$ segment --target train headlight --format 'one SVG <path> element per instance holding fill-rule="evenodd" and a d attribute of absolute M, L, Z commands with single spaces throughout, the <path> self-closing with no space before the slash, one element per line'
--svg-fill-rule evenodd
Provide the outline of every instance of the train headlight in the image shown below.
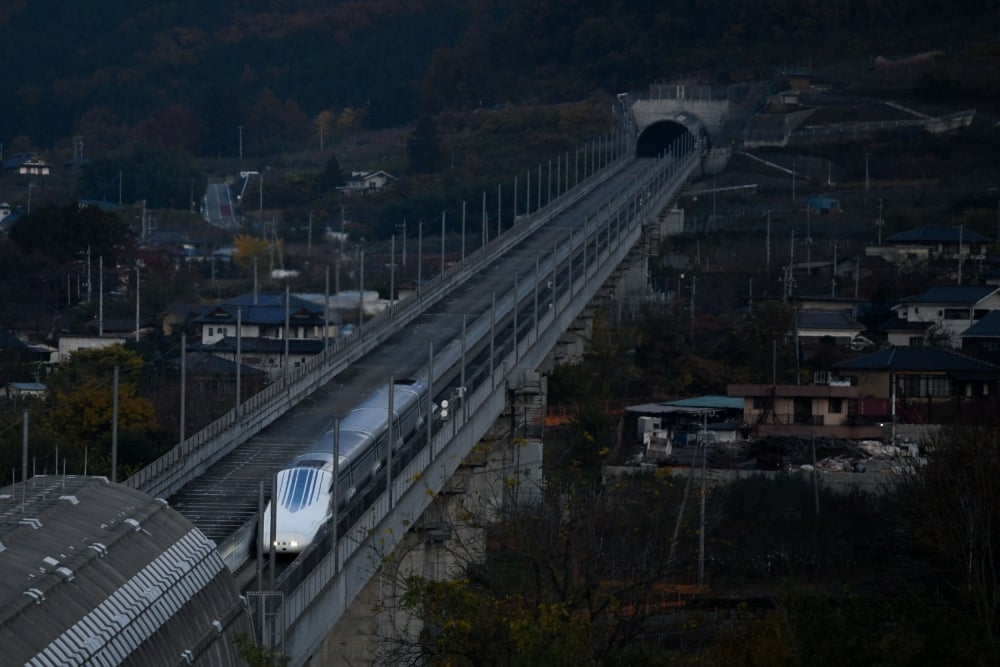
<path fill-rule="evenodd" d="M 290 542 L 290 546 L 293 548 L 299 547 L 297 541 L 294 541 L 294 540 Z"/>

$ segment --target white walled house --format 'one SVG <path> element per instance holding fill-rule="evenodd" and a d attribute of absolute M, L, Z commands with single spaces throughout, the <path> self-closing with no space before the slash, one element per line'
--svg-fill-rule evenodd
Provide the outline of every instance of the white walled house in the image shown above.
<path fill-rule="evenodd" d="M 72 353 L 80 350 L 101 349 L 115 345 L 124 345 L 126 339 L 123 337 L 117 337 L 109 336 L 105 337 L 95 336 L 74 336 L 70 335 L 60 337 L 58 343 L 58 361 L 62 362 L 68 359 Z"/>
<path fill-rule="evenodd" d="M 309 358 L 321 352 L 324 346 L 325 320 L 322 308 L 291 295 L 286 309 L 284 293 L 247 295 L 217 304 L 192 322 L 200 331 L 199 342 L 191 346 L 190 350 L 207 352 L 235 363 L 238 337 L 242 364 L 273 373 L 278 373 L 286 367 L 286 327 L 287 331 L 287 366 L 292 367 L 301 365 Z"/>
<path fill-rule="evenodd" d="M 926 325 L 923 335 L 923 344 L 943 344 L 956 348 L 960 347 L 960 337 L 963 332 L 991 312 L 1000 309 L 1000 287 L 993 285 L 946 285 L 933 287 L 922 293 L 905 298 L 893 308 L 900 320 L 912 324 Z M 916 340 L 912 340 L 907 343 L 911 346 Z"/>
<path fill-rule="evenodd" d="M 381 191 L 391 182 L 398 179 L 387 172 L 379 170 L 371 172 L 362 172 L 358 171 L 352 172 L 351 176 L 345 179 L 345 185 L 337 189 L 350 194 L 363 194 L 369 192 Z"/>

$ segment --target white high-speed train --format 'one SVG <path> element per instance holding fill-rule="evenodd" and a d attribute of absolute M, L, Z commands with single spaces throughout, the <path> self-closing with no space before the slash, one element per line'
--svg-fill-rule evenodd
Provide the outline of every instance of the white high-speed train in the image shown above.
<path fill-rule="evenodd" d="M 271 538 L 271 513 L 275 503 L 269 502 L 263 514 L 263 550 L 269 553 L 272 543 L 278 553 L 300 553 L 311 543 L 322 526 L 331 519 L 333 510 L 334 438 L 332 429 L 314 442 L 308 450 L 294 459 L 289 466 L 277 473 L 277 505 L 275 538 Z M 389 385 L 373 393 L 339 422 L 339 473 L 337 506 L 342 507 L 367 485 L 388 461 L 389 415 Z M 393 453 L 398 452 L 413 433 L 427 422 L 426 383 L 421 381 L 400 381 L 393 384 Z"/>

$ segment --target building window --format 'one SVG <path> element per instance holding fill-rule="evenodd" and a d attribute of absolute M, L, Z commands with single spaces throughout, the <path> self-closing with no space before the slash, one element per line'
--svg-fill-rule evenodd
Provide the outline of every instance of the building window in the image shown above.
<path fill-rule="evenodd" d="M 924 338 L 919 336 L 917 337 L 910 337 L 908 344 L 911 347 L 923 347 L 924 343 Z"/>
<path fill-rule="evenodd" d="M 843 399 L 839 398 L 830 398 L 828 402 L 828 412 L 832 414 L 838 414 L 842 413 L 843 409 Z"/>
<path fill-rule="evenodd" d="M 208 335 L 209 337 L 213 336 L 213 327 L 208 327 Z"/>
<path fill-rule="evenodd" d="M 946 398 L 951 395 L 951 387 L 947 377 L 939 375 L 908 375 L 900 378 L 901 385 L 903 396 L 910 397 L 921 397 Z"/>

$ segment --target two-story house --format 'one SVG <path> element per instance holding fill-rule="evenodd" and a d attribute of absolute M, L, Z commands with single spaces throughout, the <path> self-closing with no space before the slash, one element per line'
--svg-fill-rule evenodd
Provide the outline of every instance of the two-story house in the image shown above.
<path fill-rule="evenodd" d="M 200 341 L 189 347 L 193 351 L 205 351 L 235 363 L 238 350 L 243 364 L 278 375 L 287 367 L 296 367 L 323 350 L 326 322 L 322 308 L 296 296 L 289 296 L 287 301 L 284 293 L 268 293 L 256 295 L 245 295 L 215 305 L 192 321 L 200 329 Z"/>
<path fill-rule="evenodd" d="M 383 189 L 392 181 L 398 180 L 387 172 L 379 170 L 371 172 L 352 172 L 351 176 L 345 179 L 345 185 L 337 189 L 349 194 L 361 194 L 379 191 Z"/>
<path fill-rule="evenodd" d="M 1000 366 L 951 350 L 939 347 L 889 347 L 863 356 L 834 364 L 832 371 L 848 380 L 852 388 L 857 390 L 859 399 L 873 399 L 885 401 L 888 413 L 894 412 L 905 421 L 918 422 L 945 422 L 964 415 L 970 417 L 996 412 Z"/>
<path fill-rule="evenodd" d="M 3 162 L 4 174 L 23 175 L 39 175 L 46 176 L 50 174 L 51 166 L 35 153 L 29 152 L 25 152 L 12 155 Z"/>
<path fill-rule="evenodd" d="M 1000 309 L 1000 287 L 992 285 L 945 285 L 933 287 L 921 293 L 902 299 L 893 309 L 897 316 L 879 327 L 886 334 L 890 345 L 915 347 L 929 345 L 943 345 L 956 348 L 960 347 L 961 334 L 989 313 Z"/>
<path fill-rule="evenodd" d="M 849 382 L 821 373 L 812 385 L 793 385 L 735 384 L 727 386 L 727 395 L 743 399 L 743 420 L 757 436 L 781 435 L 799 437 L 817 437 L 855 439 L 881 439 L 884 435 L 882 427 L 874 420 L 866 419 L 864 402 L 860 401 L 860 389 Z"/>

